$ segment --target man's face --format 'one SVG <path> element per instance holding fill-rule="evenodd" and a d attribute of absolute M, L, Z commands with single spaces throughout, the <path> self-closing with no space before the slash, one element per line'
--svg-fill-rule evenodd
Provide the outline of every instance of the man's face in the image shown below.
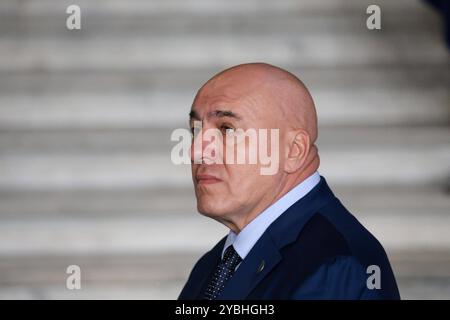
<path fill-rule="evenodd" d="M 261 167 L 267 167 L 267 165 L 261 165 L 259 155 L 257 163 L 249 164 L 249 158 L 250 146 L 247 140 L 235 140 L 232 146 L 226 142 L 226 133 L 238 129 L 246 130 L 251 129 L 268 129 L 268 134 L 270 138 L 270 129 L 279 129 L 279 123 L 276 110 L 270 103 L 268 97 L 251 87 L 244 89 L 233 81 L 222 83 L 214 83 L 206 86 L 196 95 L 191 112 L 191 130 L 195 123 L 201 123 L 201 130 L 194 136 L 191 146 L 192 174 L 197 200 L 197 207 L 199 212 L 205 215 L 218 220 L 226 220 L 230 218 L 245 215 L 266 202 L 275 194 L 281 178 L 281 169 L 272 175 L 261 175 Z M 212 141 L 204 137 L 207 129 L 217 129 L 223 138 Z M 209 162 L 213 149 L 223 155 L 223 164 Z M 238 147 L 244 149 L 246 157 L 245 164 L 236 164 Z M 226 155 L 230 147 L 234 148 L 234 163 L 227 163 L 231 160 Z M 206 163 L 194 163 L 194 157 L 203 159 Z M 267 143 L 268 153 L 276 151 L 271 149 L 271 140 Z M 195 148 L 194 144 L 198 142 L 202 140 L 202 148 Z M 282 168 L 282 157 L 278 157 L 280 161 L 278 168 Z M 284 152 L 280 143 L 280 155 Z M 260 138 L 258 135 L 258 147 Z M 282 134 L 280 129 L 280 140 Z"/>

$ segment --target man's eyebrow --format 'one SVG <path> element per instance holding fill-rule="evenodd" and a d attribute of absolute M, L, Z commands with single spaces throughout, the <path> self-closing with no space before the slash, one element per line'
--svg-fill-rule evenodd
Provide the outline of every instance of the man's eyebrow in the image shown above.
<path fill-rule="evenodd" d="M 215 111 L 211 111 L 208 115 L 210 117 L 216 117 L 220 118 L 227 117 L 233 118 L 237 120 L 240 120 L 241 118 L 239 115 L 231 111 L 227 110 L 213 110 Z"/>
<path fill-rule="evenodd" d="M 207 116 L 209 118 L 216 117 L 220 118 L 227 117 L 233 118 L 237 120 L 241 120 L 241 117 L 237 114 L 234 112 L 227 110 L 214 110 L 210 112 L 209 112 Z M 194 119 L 196 120 L 200 120 L 200 118 L 198 114 L 195 110 L 191 110 L 189 114 L 189 116 L 190 120 Z"/>

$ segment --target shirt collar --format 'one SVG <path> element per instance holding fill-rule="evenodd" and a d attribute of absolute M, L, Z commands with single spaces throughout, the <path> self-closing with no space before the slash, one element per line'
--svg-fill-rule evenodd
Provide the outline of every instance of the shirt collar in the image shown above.
<path fill-rule="evenodd" d="M 222 252 L 222 259 L 224 253 L 228 246 L 233 245 L 236 251 L 243 260 L 255 244 L 269 226 L 274 221 L 293 204 L 302 198 L 320 182 L 320 175 L 317 171 L 292 189 L 277 201 L 266 209 L 248 224 L 237 234 L 231 230 L 228 235 Z"/>

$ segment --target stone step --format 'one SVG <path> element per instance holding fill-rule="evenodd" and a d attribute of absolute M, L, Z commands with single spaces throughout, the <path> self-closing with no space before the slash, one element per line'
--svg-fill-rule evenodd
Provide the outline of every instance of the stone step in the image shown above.
<path fill-rule="evenodd" d="M 214 68 L 186 69 L 171 69 L 114 71 L 96 72 L 92 71 L 68 73 L 62 72 L 52 73 L 32 72 L 4 73 L 0 78 L 0 124 L 1 128 L 102 127 L 129 127 L 185 125 L 188 111 L 196 91 L 204 82 L 219 70 Z M 441 123 L 448 124 L 449 112 L 448 103 L 449 97 L 448 86 L 450 82 L 449 74 L 443 67 L 405 67 L 397 66 L 393 68 L 337 68 L 329 69 L 308 67 L 304 68 L 292 66 L 287 68 L 299 75 L 307 84 L 315 98 L 321 125 L 338 124 L 404 124 L 413 123 L 432 124 Z"/>
<path fill-rule="evenodd" d="M 23 220 L 37 218 L 49 220 L 53 218 L 67 218 L 90 217 L 95 218 L 122 217 L 124 212 L 130 217 L 148 217 L 159 218 L 171 215 L 177 216 L 196 213 L 196 201 L 192 185 L 188 186 L 170 188 L 159 186 L 152 188 L 83 189 L 77 190 L 43 189 L 31 190 L 0 190 L 0 220 Z M 350 186 L 340 185 L 326 177 L 337 197 L 346 205 L 349 210 L 359 216 L 377 216 L 389 212 L 393 215 L 405 215 L 419 216 L 425 214 L 429 216 L 438 217 L 447 215 L 450 208 L 449 186 L 436 184 L 432 186 L 395 186 L 387 184 L 382 186 Z"/>
<path fill-rule="evenodd" d="M 216 34 L 221 36 L 235 34 L 278 36 L 284 34 L 301 36 L 306 34 L 322 32 L 345 33 L 356 33 L 367 34 L 366 21 L 368 16 L 365 12 L 367 6 L 362 3 L 357 3 L 351 8 L 336 8 L 332 10 L 300 10 L 280 11 L 263 9 L 250 12 L 220 10 L 186 12 L 182 10 L 168 12 L 159 10 L 138 12 L 115 11 L 111 10 L 96 10 L 91 7 L 81 7 L 82 12 L 81 27 L 83 39 L 92 38 L 120 38 L 132 35 L 137 36 L 172 35 L 177 34 L 182 37 L 187 34 L 206 35 Z M 13 38 L 17 40 L 23 40 L 34 38 L 70 37 L 72 31 L 67 30 L 65 21 L 68 15 L 60 4 L 54 4 L 60 11 L 36 12 L 24 10 L 13 12 L 6 10 L 0 12 L 0 38 Z M 400 11 L 390 5 L 382 7 L 382 34 L 428 34 L 441 32 L 441 22 L 437 13 L 426 5 L 416 6 L 405 6 L 404 10 Z"/>
<path fill-rule="evenodd" d="M 194 213 L 187 213 L 156 218 L 152 216 L 129 216 L 125 211 L 121 217 L 98 218 L 94 217 L 65 217 L 45 219 L 38 216 L 21 220 L 17 219 L 3 219 L 0 228 L 0 255 L 13 255 L 78 254 L 145 253 L 161 253 L 175 251 L 179 249 L 205 251 L 228 233 L 227 228 L 217 222 Z M 450 250 L 450 245 L 450 215 L 438 213 L 430 215 L 401 213 L 387 211 L 376 215 L 355 215 L 369 231 L 373 233 L 388 250 Z M 171 235 L 168 239 L 168 231 Z"/>
<path fill-rule="evenodd" d="M 0 299 L 3 300 L 176 300 L 187 278 L 182 280 L 174 282 L 172 281 L 159 283 L 128 285 L 118 284 L 100 285 L 90 284 L 88 290 L 68 290 L 63 286 L 59 285 L 53 286 L 44 285 L 40 286 L 16 286 L 0 287 Z M 439 285 L 437 289 L 441 289 Z"/>
<path fill-rule="evenodd" d="M 176 36 L 131 36 L 115 39 L 84 39 L 75 35 L 71 38 L 57 39 L 28 39 L 24 42 L 13 39 L 3 39 L 0 43 L 0 71 L 23 71 L 44 70 L 48 72 L 56 70 L 72 71 L 81 69 L 88 70 L 107 70 L 111 68 L 123 70 L 145 68 L 149 69 L 174 67 L 191 68 L 229 66 L 248 61 L 268 61 L 277 65 L 297 64 L 301 66 L 311 66 L 327 68 L 338 66 L 367 66 L 409 64 L 443 65 L 448 64 L 448 53 L 439 34 L 401 34 L 397 35 L 369 33 L 365 34 L 341 34 L 325 33 L 307 34 L 301 37 L 281 34 L 279 36 L 231 35 L 218 36 L 214 35 L 199 36 L 188 34 L 182 37 Z"/>
<path fill-rule="evenodd" d="M 121 141 L 113 135 L 102 136 L 103 132 L 95 132 L 91 135 L 77 137 L 70 134 L 49 140 L 45 132 L 35 140 L 22 136 L 24 143 L 20 146 L 20 136 L 14 140 L 7 135 L 0 142 L 2 152 L 0 156 L 0 188 L 5 190 L 12 189 L 46 189 L 61 188 L 65 189 L 96 188 L 177 187 L 191 185 L 190 170 L 189 164 L 175 165 L 171 160 L 171 150 L 178 142 L 171 142 L 168 135 L 158 134 L 154 138 L 148 137 L 149 141 L 144 141 L 147 134 L 140 132 L 120 135 Z M 448 128 L 397 129 L 379 128 L 378 129 L 330 130 L 323 132 L 318 143 L 321 156 L 321 169 L 323 174 L 339 184 L 348 185 L 407 184 L 441 184 L 447 181 L 449 172 L 450 146 L 448 139 Z M 130 147 L 126 145 L 127 140 L 134 140 Z M 111 142 L 112 137 L 117 144 Z"/>
<path fill-rule="evenodd" d="M 222 69 L 205 67 L 193 68 L 178 68 L 138 69 L 117 70 L 113 68 L 106 70 L 79 70 L 68 73 L 63 71 L 47 72 L 41 71 L 25 72 L 6 72 L 0 73 L 0 90 L 1 96 L 12 97 L 18 95 L 38 97 L 49 95 L 58 96 L 80 94 L 96 94 L 129 93 L 141 95 L 145 92 L 190 92 L 194 94 L 204 82 Z M 347 90 L 350 86 L 355 94 L 362 90 L 371 89 L 376 92 L 388 92 L 392 95 L 399 94 L 409 90 L 418 90 L 427 91 L 439 88 L 445 90 L 450 82 L 450 76 L 444 66 L 422 65 L 405 65 L 365 67 L 325 68 L 304 66 L 300 67 L 295 64 L 283 66 L 302 79 L 312 91 Z"/>
<path fill-rule="evenodd" d="M 67 254 L 136 253 L 166 253 L 182 248 L 189 250 L 201 251 L 211 247 L 227 233 L 226 228 L 218 223 L 194 213 L 176 216 L 172 215 L 159 218 L 149 217 L 130 217 L 125 211 L 121 217 L 102 218 L 88 217 L 68 217 L 45 219 L 37 217 L 29 217 L 23 220 L 16 219 L 2 220 L 0 228 L 0 255 L 24 255 Z"/>
<path fill-rule="evenodd" d="M 119 0 L 78 0 L 76 4 L 91 14 L 121 14 L 125 15 L 146 14 L 182 13 L 191 15 L 200 14 L 226 13 L 233 14 L 245 13 L 251 14 L 264 12 L 268 13 L 293 12 L 313 14 L 327 12 L 332 13 L 347 12 L 351 13 L 358 12 L 363 8 L 365 14 L 365 8 L 372 3 L 368 0 L 325 0 L 321 1 L 307 0 L 302 1 L 290 0 L 281 0 L 276 2 L 263 0 L 231 0 L 226 2 L 218 0 L 154 0 L 150 1 L 140 0 L 130 0 L 125 3 Z M 42 0 L 37 3 L 32 1 L 20 2 L 13 0 L 3 0 L 0 6 L 0 12 L 7 14 L 20 14 L 26 17 L 30 15 L 57 15 L 65 12 L 65 8 L 74 2 L 55 0 Z M 401 14 L 419 11 L 426 7 L 423 3 L 406 0 L 391 1 L 387 0 L 380 0 L 376 2 L 381 8 Z"/>
<path fill-rule="evenodd" d="M 13 189 L 60 188 L 64 189 L 95 188 L 120 188 L 153 187 L 157 186 L 166 187 L 185 186 L 191 183 L 189 164 L 176 165 L 171 162 L 170 154 L 132 154 L 128 153 L 97 155 L 58 155 L 34 154 L 25 155 L 0 155 L 0 189 Z M 352 185 L 405 184 L 441 184 L 448 180 L 449 148 L 444 146 L 413 148 L 405 146 L 401 149 L 385 149 L 378 147 L 374 147 L 369 150 L 360 150 L 350 147 L 337 150 L 321 150 L 321 167 L 322 173 L 339 184 Z"/>
<path fill-rule="evenodd" d="M 49 155 L 43 154 L 15 155 L 0 155 L 0 189 L 35 189 L 60 188 L 64 189 L 95 188 L 120 188 L 153 187 L 157 186 L 166 187 L 186 186 L 191 184 L 189 164 L 176 165 L 171 162 L 170 154 L 140 154 L 120 153 L 122 154 L 90 155 Z M 321 170 L 323 174 L 339 184 L 350 185 L 407 184 L 442 184 L 448 180 L 448 166 L 450 153 L 448 147 L 438 146 L 434 148 L 427 146 L 412 149 L 406 146 L 402 149 L 386 149 L 374 147 L 369 150 L 360 150 L 350 147 L 345 149 L 321 151 Z"/>
<path fill-rule="evenodd" d="M 197 251 L 193 252 L 177 251 L 177 252 L 157 254 L 137 254 L 133 253 L 123 254 L 62 255 L 28 256 L 2 256 L 0 260 L 0 299 L 176 299 L 184 284 L 193 265 L 203 252 Z M 446 251 L 430 251 L 390 251 L 389 256 L 397 279 L 402 299 L 448 299 L 450 295 L 450 253 Z M 68 265 L 78 264 L 81 268 L 81 290 L 67 290 L 65 284 L 67 275 L 65 272 Z"/>
<path fill-rule="evenodd" d="M 171 141 L 171 134 L 175 128 L 147 127 L 135 128 L 45 128 L 0 130 L 0 154 L 6 155 L 27 156 L 33 153 L 51 155 L 102 155 L 124 153 L 137 154 L 166 154 L 170 156 L 171 150 L 177 143 L 177 141 Z M 429 147 L 433 149 L 441 148 L 448 148 L 450 143 L 450 128 L 445 126 L 326 126 L 321 123 L 319 127 L 319 135 L 317 144 L 321 150 L 331 150 L 344 147 L 365 150 L 375 147 L 380 148 L 385 148 L 387 153 L 390 149 L 418 148 Z M 189 128 L 186 124 L 180 124 L 180 128 Z"/>
<path fill-rule="evenodd" d="M 41 95 L 0 96 L 0 128 L 125 128 L 140 127 L 178 127 L 187 125 L 189 111 L 196 91 L 164 91 L 160 90 L 135 93 L 88 94 L 67 92 L 60 95 Z M 413 87 L 405 89 L 377 91 L 369 87 L 355 91 L 351 86 L 345 89 L 331 88 L 327 90 L 311 90 L 315 100 L 317 111 L 321 125 L 394 125 L 427 124 L 448 124 L 449 114 L 448 102 L 449 90 L 440 86 L 424 91 Z"/>

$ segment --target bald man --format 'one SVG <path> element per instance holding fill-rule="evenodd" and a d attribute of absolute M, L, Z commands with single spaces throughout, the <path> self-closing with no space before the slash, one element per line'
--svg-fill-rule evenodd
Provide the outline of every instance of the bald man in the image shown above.
<path fill-rule="evenodd" d="M 190 113 L 190 123 L 194 134 L 191 146 L 192 175 L 199 212 L 223 224 L 230 229 L 229 233 L 196 263 L 178 299 L 399 299 L 398 288 L 385 251 L 378 241 L 356 220 L 333 194 L 324 178 L 317 172 L 320 162 L 316 140 L 318 135 L 316 111 L 312 97 L 303 83 L 292 74 L 278 67 L 261 63 L 254 63 L 236 66 L 221 72 L 205 83 L 196 94 Z M 276 130 L 277 134 L 269 138 L 270 151 L 277 154 L 277 170 L 265 175 L 261 169 L 268 164 L 261 161 L 240 163 L 232 160 L 239 150 L 247 151 L 247 161 L 252 151 L 247 139 L 228 139 L 224 136 L 236 134 L 237 130 L 246 131 Z M 215 139 L 205 139 L 206 132 L 216 132 Z M 266 141 L 259 136 L 258 148 Z M 215 161 L 218 154 L 221 161 Z"/>

